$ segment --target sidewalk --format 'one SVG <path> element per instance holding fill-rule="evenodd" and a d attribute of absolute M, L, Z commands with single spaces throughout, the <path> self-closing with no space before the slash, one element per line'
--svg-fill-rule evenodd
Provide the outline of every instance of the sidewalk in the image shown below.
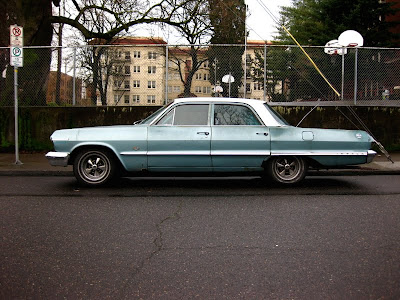
<path fill-rule="evenodd" d="M 0 153 L 0 176 L 72 176 L 72 166 L 64 167 L 54 167 L 50 165 L 45 157 L 45 153 L 22 153 L 19 158 L 22 163 L 22 165 L 15 164 L 15 153 Z M 353 167 L 346 169 L 311 171 L 309 175 L 315 175 L 328 173 L 333 175 L 338 174 L 359 175 L 382 174 L 400 174 L 400 152 L 392 153 L 390 154 L 394 163 L 390 162 L 383 154 L 378 154 L 372 163 Z"/>

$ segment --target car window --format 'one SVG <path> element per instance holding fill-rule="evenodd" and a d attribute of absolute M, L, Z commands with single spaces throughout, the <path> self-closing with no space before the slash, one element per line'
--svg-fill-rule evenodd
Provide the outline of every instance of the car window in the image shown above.
<path fill-rule="evenodd" d="M 258 119 L 254 114 L 251 109 L 245 106 L 239 105 L 235 105 L 227 104 L 229 105 L 216 104 L 214 107 L 214 125 L 262 125 Z"/>
<path fill-rule="evenodd" d="M 186 105 L 179 105 L 173 109 L 162 118 L 156 125 L 208 125 L 209 105 L 207 104 L 188 104 Z"/>
<path fill-rule="evenodd" d="M 149 124 L 159 116 L 162 112 L 168 108 L 168 106 L 172 105 L 172 103 L 167 104 L 167 105 L 160 108 L 155 112 L 143 120 L 140 121 L 135 123 L 136 124 Z"/>

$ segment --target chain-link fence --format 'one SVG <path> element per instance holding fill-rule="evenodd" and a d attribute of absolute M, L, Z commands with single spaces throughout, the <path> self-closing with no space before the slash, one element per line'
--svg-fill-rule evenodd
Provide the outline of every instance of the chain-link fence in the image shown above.
<path fill-rule="evenodd" d="M 16 72 L 10 65 L 10 48 L 0 48 L 0 106 L 14 106 L 14 76 L 18 75 L 18 100 L 20 106 L 93 106 L 100 105 L 115 106 L 162 105 L 178 97 L 207 97 L 212 96 L 254 98 L 274 102 L 305 102 L 324 101 L 324 105 L 382 105 L 395 106 L 400 105 L 400 49 L 374 48 L 357 48 L 340 49 L 345 55 L 326 55 L 324 47 L 304 47 L 316 65 L 309 60 L 298 46 L 276 46 L 253 42 L 243 45 L 174 46 L 159 42 L 147 43 L 139 43 L 135 40 L 126 41 L 117 45 L 105 45 L 73 47 L 25 47 L 23 51 L 24 63 Z"/>

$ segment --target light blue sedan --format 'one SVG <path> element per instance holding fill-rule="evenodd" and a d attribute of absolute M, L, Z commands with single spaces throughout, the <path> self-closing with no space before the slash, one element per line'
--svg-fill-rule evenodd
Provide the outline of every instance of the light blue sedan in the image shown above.
<path fill-rule="evenodd" d="M 373 139 L 366 131 L 353 130 L 301 128 L 291 126 L 266 103 L 259 100 L 216 98 L 182 98 L 174 101 L 139 123 L 131 125 L 82 128 L 57 130 L 51 136 L 56 151 L 45 154 L 51 165 L 58 166 L 73 165 L 74 174 L 80 184 L 92 186 L 103 185 L 121 174 L 154 173 L 210 173 L 267 174 L 274 181 L 284 184 L 292 184 L 300 182 L 305 176 L 309 167 L 326 169 L 340 166 L 370 163 L 377 152 L 370 150 Z"/>

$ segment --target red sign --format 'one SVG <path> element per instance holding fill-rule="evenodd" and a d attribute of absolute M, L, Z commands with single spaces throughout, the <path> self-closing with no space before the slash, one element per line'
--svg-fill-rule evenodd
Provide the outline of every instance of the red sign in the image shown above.
<path fill-rule="evenodd" d="M 23 29 L 21 26 L 15 25 L 11 25 L 10 28 L 10 45 L 13 46 L 17 46 L 22 47 L 23 45 Z"/>

